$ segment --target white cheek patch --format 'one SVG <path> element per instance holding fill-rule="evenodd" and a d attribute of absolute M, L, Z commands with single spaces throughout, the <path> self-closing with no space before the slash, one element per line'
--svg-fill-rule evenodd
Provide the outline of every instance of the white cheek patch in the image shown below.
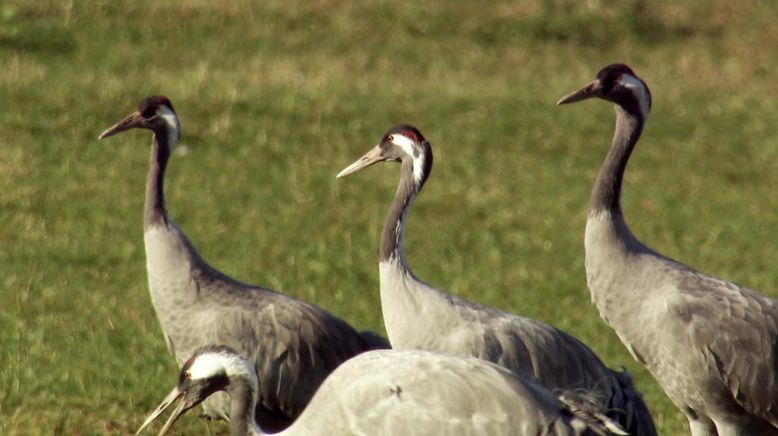
<path fill-rule="evenodd" d="M 407 137 L 401 134 L 395 134 L 393 137 L 393 143 L 398 146 L 413 159 L 413 171 L 415 182 L 419 183 L 422 179 L 425 160 L 424 154 L 416 148 L 414 141 Z"/>
<path fill-rule="evenodd" d="M 161 105 L 158 114 L 164 121 L 168 127 L 168 142 L 170 149 L 174 148 L 178 141 L 180 136 L 180 127 L 178 119 L 176 115 L 171 109 L 164 105 Z"/>
<path fill-rule="evenodd" d="M 644 119 L 647 119 L 650 112 L 650 95 L 647 90 L 646 86 L 639 78 L 627 73 L 623 73 L 620 81 L 623 86 L 633 92 L 633 93 L 638 99 L 640 109 Z"/>
<path fill-rule="evenodd" d="M 414 156 L 414 141 L 407 137 L 401 134 L 396 134 L 392 136 L 393 143 L 403 149 L 403 151 L 412 157 Z"/>
<path fill-rule="evenodd" d="M 420 183 L 422 179 L 423 175 L 423 170 L 425 162 L 425 158 L 423 154 L 420 153 L 418 157 L 414 159 L 414 168 L 413 166 L 414 179 L 416 183 Z"/>

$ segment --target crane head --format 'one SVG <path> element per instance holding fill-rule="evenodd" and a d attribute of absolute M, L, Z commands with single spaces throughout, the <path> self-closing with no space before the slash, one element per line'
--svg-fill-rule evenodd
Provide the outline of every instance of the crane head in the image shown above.
<path fill-rule="evenodd" d="M 612 64 L 600 70 L 595 80 L 583 87 L 562 97 L 556 104 L 567 104 L 595 97 L 610 101 L 620 106 L 629 112 L 642 115 L 644 119 L 649 115 L 652 102 L 650 90 L 644 81 L 638 77 L 630 67 L 624 64 Z"/>
<path fill-rule="evenodd" d="M 416 127 L 408 124 L 400 124 L 389 129 L 384 135 L 380 143 L 374 147 L 360 158 L 342 170 L 336 177 L 341 178 L 359 171 L 375 163 L 384 161 L 395 162 L 408 162 L 412 164 L 414 183 L 421 186 L 429 175 L 432 165 L 433 158 L 430 144 Z"/>
<path fill-rule="evenodd" d="M 137 110 L 114 125 L 102 133 L 98 139 L 103 139 L 133 128 L 142 128 L 151 130 L 157 134 L 161 134 L 168 138 L 170 146 L 174 146 L 180 136 L 180 124 L 176 113 L 169 99 L 164 96 L 153 96 L 145 99 L 140 103 Z"/>
<path fill-rule="evenodd" d="M 137 435 L 175 402 L 179 402 L 159 433 L 161 435 L 167 432 L 180 416 L 198 405 L 215 392 L 229 390 L 231 381 L 236 377 L 241 377 L 247 379 L 255 397 L 258 387 L 257 377 L 253 365 L 245 358 L 231 348 L 224 346 L 206 346 L 196 351 L 184 364 L 181 369 L 177 386 L 172 390 L 151 414 L 146 419 L 136 433 Z"/>

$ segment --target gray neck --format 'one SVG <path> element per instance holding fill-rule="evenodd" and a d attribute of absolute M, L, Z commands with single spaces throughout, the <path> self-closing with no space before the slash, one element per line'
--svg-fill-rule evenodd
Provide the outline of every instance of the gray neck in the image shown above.
<path fill-rule="evenodd" d="M 251 385 L 250 382 L 243 377 L 233 377 L 230 381 L 228 392 L 231 397 L 230 424 L 232 436 L 241 436 L 259 434 L 263 434 L 256 424 L 254 412 L 256 405 L 256 388 Z"/>
<path fill-rule="evenodd" d="M 620 200 L 623 178 L 628 160 L 642 132 L 645 120 L 639 111 L 628 111 L 617 105 L 615 108 L 616 112 L 616 125 L 612 144 L 595 183 L 590 202 L 590 212 L 609 211 L 616 215 L 621 215 L 621 209 Z"/>
<path fill-rule="evenodd" d="M 162 225 L 166 224 L 166 213 L 163 188 L 164 174 L 171 152 L 173 144 L 169 144 L 168 136 L 162 132 L 155 132 L 154 134 L 150 162 L 150 167 L 147 179 L 147 186 L 144 221 L 144 228 L 148 228 L 156 225 Z"/>
<path fill-rule="evenodd" d="M 380 250 L 380 262 L 386 262 L 396 259 L 400 259 L 404 263 L 404 248 L 403 246 L 405 219 L 415 197 L 418 193 L 421 187 L 414 182 L 413 171 L 413 160 L 402 161 L 401 176 L 394 200 L 389 210 L 384 226 Z"/>

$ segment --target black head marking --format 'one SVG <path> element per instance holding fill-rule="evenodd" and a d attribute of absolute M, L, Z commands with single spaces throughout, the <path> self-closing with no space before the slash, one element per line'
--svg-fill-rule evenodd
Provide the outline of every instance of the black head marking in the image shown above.
<path fill-rule="evenodd" d="M 623 74 L 629 74 L 633 76 L 636 76 L 632 69 L 628 66 L 624 64 L 613 64 L 604 68 L 597 73 L 597 78 L 602 85 L 605 92 L 608 92 L 613 89 L 616 84 L 621 80 Z"/>
<path fill-rule="evenodd" d="M 616 85 L 625 85 L 624 78 L 625 74 L 633 77 L 642 83 L 642 85 L 646 92 L 648 100 L 648 108 L 650 111 L 652 104 L 652 98 L 650 90 L 644 81 L 638 77 L 632 69 L 628 65 L 621 63 L 615 63 L 607 66 L 598 72 L 597 77 L 602 87 L 602 97 L 627 107 L 639 107 L 639 102 L 634 100 L 641 97 L 629 92 L 625 92 L 625 87 Z"/>
<path fill-rule="evenodd" d="M 172 104 L 168 98 L 164 96 L 158 95 L 160 96 L 152 96 L 145 99 L 138 105 L 138 110 L 144 118 L 149 118 L 153 117 L 161 106 L 166 106 L 175 113 Z"/>
<path fill-rule="evenodd" d="M 599 71 L 597 75 L 598 79 L 602 79 L 606 76 L 617 74 L 628 73 L 626 74 L 636 75 L 632 69 L 628 65 L 621 63 L 614 63 L 603 68 Z"/>

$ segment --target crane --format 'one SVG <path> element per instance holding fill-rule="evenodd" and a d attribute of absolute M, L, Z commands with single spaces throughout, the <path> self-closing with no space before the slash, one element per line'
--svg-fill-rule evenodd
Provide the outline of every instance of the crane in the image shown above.
<path fill-rule="evenodd" d="M 656 435 L 656 430 L 651 415 L 627 372 L 610 370 L 587 346 L 574 337 L 541 321 L 508 313 L 474 303 L 432 287 L 421 280 L 411 271 L 404 253 L 404 232 L 409 209 L 430 175 L 433 161 L 432 146 L 415 126 L 402 124 L 390 128 L 375 147 L 339 173 L 338 178 L 352 174 L 378 162 L 397 162 L 401 163 L 399 184 L 384 225 L 379 254 L 380 296 L 385 327 L 393 349 L 414 349 L 476 357 L 499 364 L 523 377 L 534 379 L 550 390 L 582 390 L 598 397 L 601 410 L 632 435 Z"/>
<path fill-rule="evenodd" d="M 155 96 L 142 100 L 137 110 L 101 134 L 101 139 L 135 128 L 151 130 L 153 134 L 150 165 L 147 181 L 144 221 L 144 235 L 149 286 L 152 301 L 170 352 L 174 354 L 180 366 L 200 346 L 215 343 L 228 345 L 253 359 L 253 363 L 261 372 L 263 381 L 257 404 L 257 415 L 267 431 L 276 431 L 286 427 L 297 417 L 326 376 L 345 360 L 367 350 L 389 347 L 386 340 L 371 332 L 358 332 L 343 320 L 320 308 L 269 289 L 240 282 L 219 271 L 206 262 L 167 211 L 164 200 L 163 181 L 169 159 L 181 136 L 180 121 L 169 99 L 163 96 Z M 229 419 L 229 399 L 222 393 L 203 404 L 208 417 Z"/>
<path fill-rule="evenodd" d="M 558 104 L 566 104 L 592 98 L 599 98 L 615 104 L 616 124 L 613 140 L 592 191 L 585 232 L 585 265 L 588 287 L 601 316 L 615 331 L 632 356 L 646 367 L 674 404 L 687 416 L 692 436 L 778 435 L 778 302 L 747 288 L 702 273 L 655 251 L 636 238 L 628 226 L 620 204 L 623 179 L 628 160 L 640 138 L 652 106 L 651 91 L 627 64 L 612 64 L 600 70 L 595 80 L 559 100 Z"/>

